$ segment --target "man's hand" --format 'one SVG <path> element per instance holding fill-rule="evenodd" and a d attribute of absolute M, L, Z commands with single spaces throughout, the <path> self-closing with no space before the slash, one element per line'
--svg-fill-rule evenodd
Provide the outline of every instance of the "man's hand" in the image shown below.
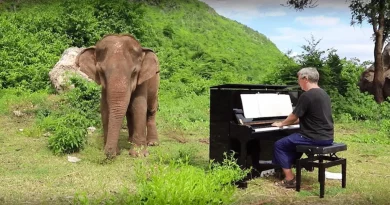
<path fill-rule="evenodd" d="M 282 122 L 275 122 L 270 126 L 279 127 L 283 127 L 282 124 Z"/>

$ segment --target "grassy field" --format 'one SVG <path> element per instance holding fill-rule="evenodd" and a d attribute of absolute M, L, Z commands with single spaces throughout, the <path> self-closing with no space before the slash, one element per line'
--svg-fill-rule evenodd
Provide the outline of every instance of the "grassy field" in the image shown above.
<path fill-rule="evenodd" d="M 0 204 L 74 204 L 79 196 L 83 196 L 89 199 L 86 204 L 125 192 L 131 193 L 137 188 L 136 171 L 146 164 L 151 165 L 162 159 L 169 159 L 190 156 L 190 165 L 204 170 L 208 165 L 208 134 L 204 131 L 190 133 L 171 129 L 166 126 L 160 130 L 161 140 L 161 146 L 150 148 L 151 156 L 144 159 L 135 159 L 128 156 L 127 151 L 129 145 L 126 140 L 127 136 L 126 130 L 122 130 L 120 143 L 122 148 L 121 155 L 112 161 L 106 161 L 102 149 L 102 141 L 99 128 L 95 133 L 88 136 L 88 144 L 84 150 L 79 153 L 71 155 L 78 157 L 82 161 L 75 163 L 67 162 L 67 156 L 54 156 L 47 147 L 47 137 L 33 132 L 34 119 L 32 115 L 15 116 L 12 112 L 6 112 L 0 115 L 0 135 Z M 302 189 L 300 193 L 274 186 L 275 177 L 259 178 L 249 181 L 247 190 L 237 189 L 234 195 L 234 204 L 388 204 L 388 196 L 390 192 L 390 175 L 387 170 L 390 163 L 390 146 L 386 143 L 371 144 L 354 142 L 360 137 L 375 136 L 376 130 L 364 122 L 336 124 L 336 141 L 346 143 L 349 151 L 341 152 L 339 156 L 347 158 L 347 188 L 342 190 L 340 180 L 326 180 L 325 199 L 319 199 L 319 185 L 317 181 L 317 172 L 303 172 Z M 340 172 L 341 167 L 333 167 L 328 171 Z"/>

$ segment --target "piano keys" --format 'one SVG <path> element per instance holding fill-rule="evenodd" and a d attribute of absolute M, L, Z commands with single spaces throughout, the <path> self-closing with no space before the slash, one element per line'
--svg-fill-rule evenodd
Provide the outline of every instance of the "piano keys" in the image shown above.
<path fill-rule="evenodd" d="M 299 125 L 297 124 L 295 125 L 291 125 L 280 127 L 282 128 L 276 127 L 269 127 L 259 128 L 255 128 L 254 131 L 256 133 L 264 132 L 268 132 L 280 130 L 286 130 L 291 129 L 296 130 L 294 129 L 299 129 Z"/>
<path fill-rule="evenodd" d="M 226 84 L 210 87 L 210 140 L 209 155 L 210 159 L 218 162 L 222 162 L 224 158 L 224 153 L 234 153 L 234 157 L 242 168 L 246 168 L 253 167 L 259 176 L 262 171 L 275 168 L 275 165 L 268 163 L 261 163 L 271 161 L 273 156 L 273 144 L 278 140 L 299 130 L 299 124 L 281 127 L 272 127 L 271 124 L 276 121 L 281 121 L 285 119 L 289 113 L 285 111 L 282 116 L 279 111 L 277 116 L 270 116 L 269 111 L 265 117 L 246 118 L 244 114 L 244 108 L 241 95 L 246 94 L 263 94 L 288 95 L 292 110 L 297 103 L 300 92 L 297 87 L 292 87 L 280 85 L 259 85 L 237 84 Z M 278 105 L 271 109 L 278 109 L 280 102 L 275 105 Z M 273 104 L 271 103 L 258 103 L 261 105 Z M 261 100 L 269 98 L 258 98 Z"/>

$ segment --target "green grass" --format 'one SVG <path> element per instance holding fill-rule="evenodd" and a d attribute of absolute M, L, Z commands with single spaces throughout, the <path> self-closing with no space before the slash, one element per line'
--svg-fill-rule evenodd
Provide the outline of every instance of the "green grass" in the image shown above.
<path fill-rule="evenodd" d="M 144 159 L 131 158 L 127 153 L 128 147 L 126 130 L 122 130 L 120 137 L 121 154 L 115 160 L 109 161 L 105 160 L 102 148 L 102 140 L 99 128 L 94 134 L 88 135 L 86 148 L 78 153 L 71 155 L 79 157 L 81 161 L 77 163 L 71 163 L 67 161 L 67 155 L 56 156 L 47 148 L 48 138 L 35 128 L 35 114 L 38 110 L 47 109 L 58 100 L 56 96 L 50 96 L 43 94 L 19 95 L 25 97 L 13 98 L 14 93 L 1 95 L 0 137 L 0 204 L 123 204 L 127 202 L 139 203 L 143 196 L 137 196 L 139 189 L 157 186 L 159 191 L 155 196 L 159 196 L 153 201 L 166 200 L 170 197 L 165 197 L 173 187 L 178 187 L 177 195 L 171 194 L 171 200 L 177 199 L 171 204 L 180 204 L 179 199 L 184 203 L 189 200 L 197 200 L 189 197 L 191 193 L 197 193 L 202 186 L 192 189 L 193 184 L 201 182 L 205 188 L 213 186 L 205 183 L 214 180 L 223 179 L 228 172 L 210 172 L 208 168 L 208 137 L 204 127 L 198 130 L 184 131 L 176 127 L 168 126 L 160 115 L 158 119 L 161 142 L 161 146 L 149 148 L 151 155 Z M 273 185 L 275 178 L 257 178 L 250 181 L 247 189 L 232 189 L 226 193 L 234 194 L 232 200 L 227 200 L 225 204 L 387 204 L 387 196 L 390 191 L 390 177 L 388 170 L 390 159 L 390 146 L 383 137 L 378 143 L 361 143 L 360 139 L 378 135 L 380 128 L 372 122 L 336 123 L 336 141 L 347 143 L 348 151 L 340 152 L 338 156 L 347 158 L 347 188 L 342 190 L 340 181 L 327 179 L 325 189 L 325 199 L 319 199 L 319 185 L 317 181 L 317 172 L 303 172 L 303 179 L 301 192 L 280 188 Z M 20 117 L 14 116 L 13 111 L 16 107 L 27 114 Z M 340 172 L 341 167 L 333 167 L 329 171 Z M 182 160 L 186 162 L 182 165 L 171 163 Z M 151 174 L 151 178 L 144 178 L 147 174 Z"/>

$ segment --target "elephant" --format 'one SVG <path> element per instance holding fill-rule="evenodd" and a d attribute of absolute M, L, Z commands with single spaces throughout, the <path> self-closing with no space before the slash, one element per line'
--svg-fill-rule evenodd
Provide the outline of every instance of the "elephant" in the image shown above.
<path fill-rule="evenodd" d="M 384 48 L 382 53 L 382 57 L 384 73 L 385 80 L 383 88 L 383 94 L 385 99 L 390 96 L 390 43 L 388 43 Z M 361 92 L 367 92 L 371 94 L 374 94 L 373 82 L 374 76 L 374 72 L 375 68 L 373 64 L 370 67 L 363 71 L 360 77 L 360 79 L 358 83 L 359 88 Z"/>
<path fill-rule="evenodd" d="M 124 118 L 126 115 L 130 146 L 129 154 L 134 157 L 149 156 L 147 146 L 153 146 L 159 143 L 156 125 L 156 116 L 158 104 L 158 92 L 160 80 L 160 71 L 159 62 L 156 54 L 150 49 L 142 47 L 140 43 L 132 35 L 126 34 L 111 34 L 105 36 L 101 39 L 93 46 L 87 48 L 80 52 L 76 59 L 76 66 L 90 78 L 101 86 L 101 95 L 100 110 L 104 134 L 104 153 L 108 158 L 112 158 L 120 154 L 120 149 L 118 143 L 121 126 Z"/>
<path fill-rule="evenodd" d="M 360 79 L 358 83 L 359 88 L 361 92 L 367 92 L 371 94 L 374 94 L 373 80 L 374 76 L 374 66 L 372 65 L 361 74 Z M 383 94 L 385 99 L 390 96 L 390 70 L 387 70 L 384 72 L 385 80 L 383 88 Z"/>

